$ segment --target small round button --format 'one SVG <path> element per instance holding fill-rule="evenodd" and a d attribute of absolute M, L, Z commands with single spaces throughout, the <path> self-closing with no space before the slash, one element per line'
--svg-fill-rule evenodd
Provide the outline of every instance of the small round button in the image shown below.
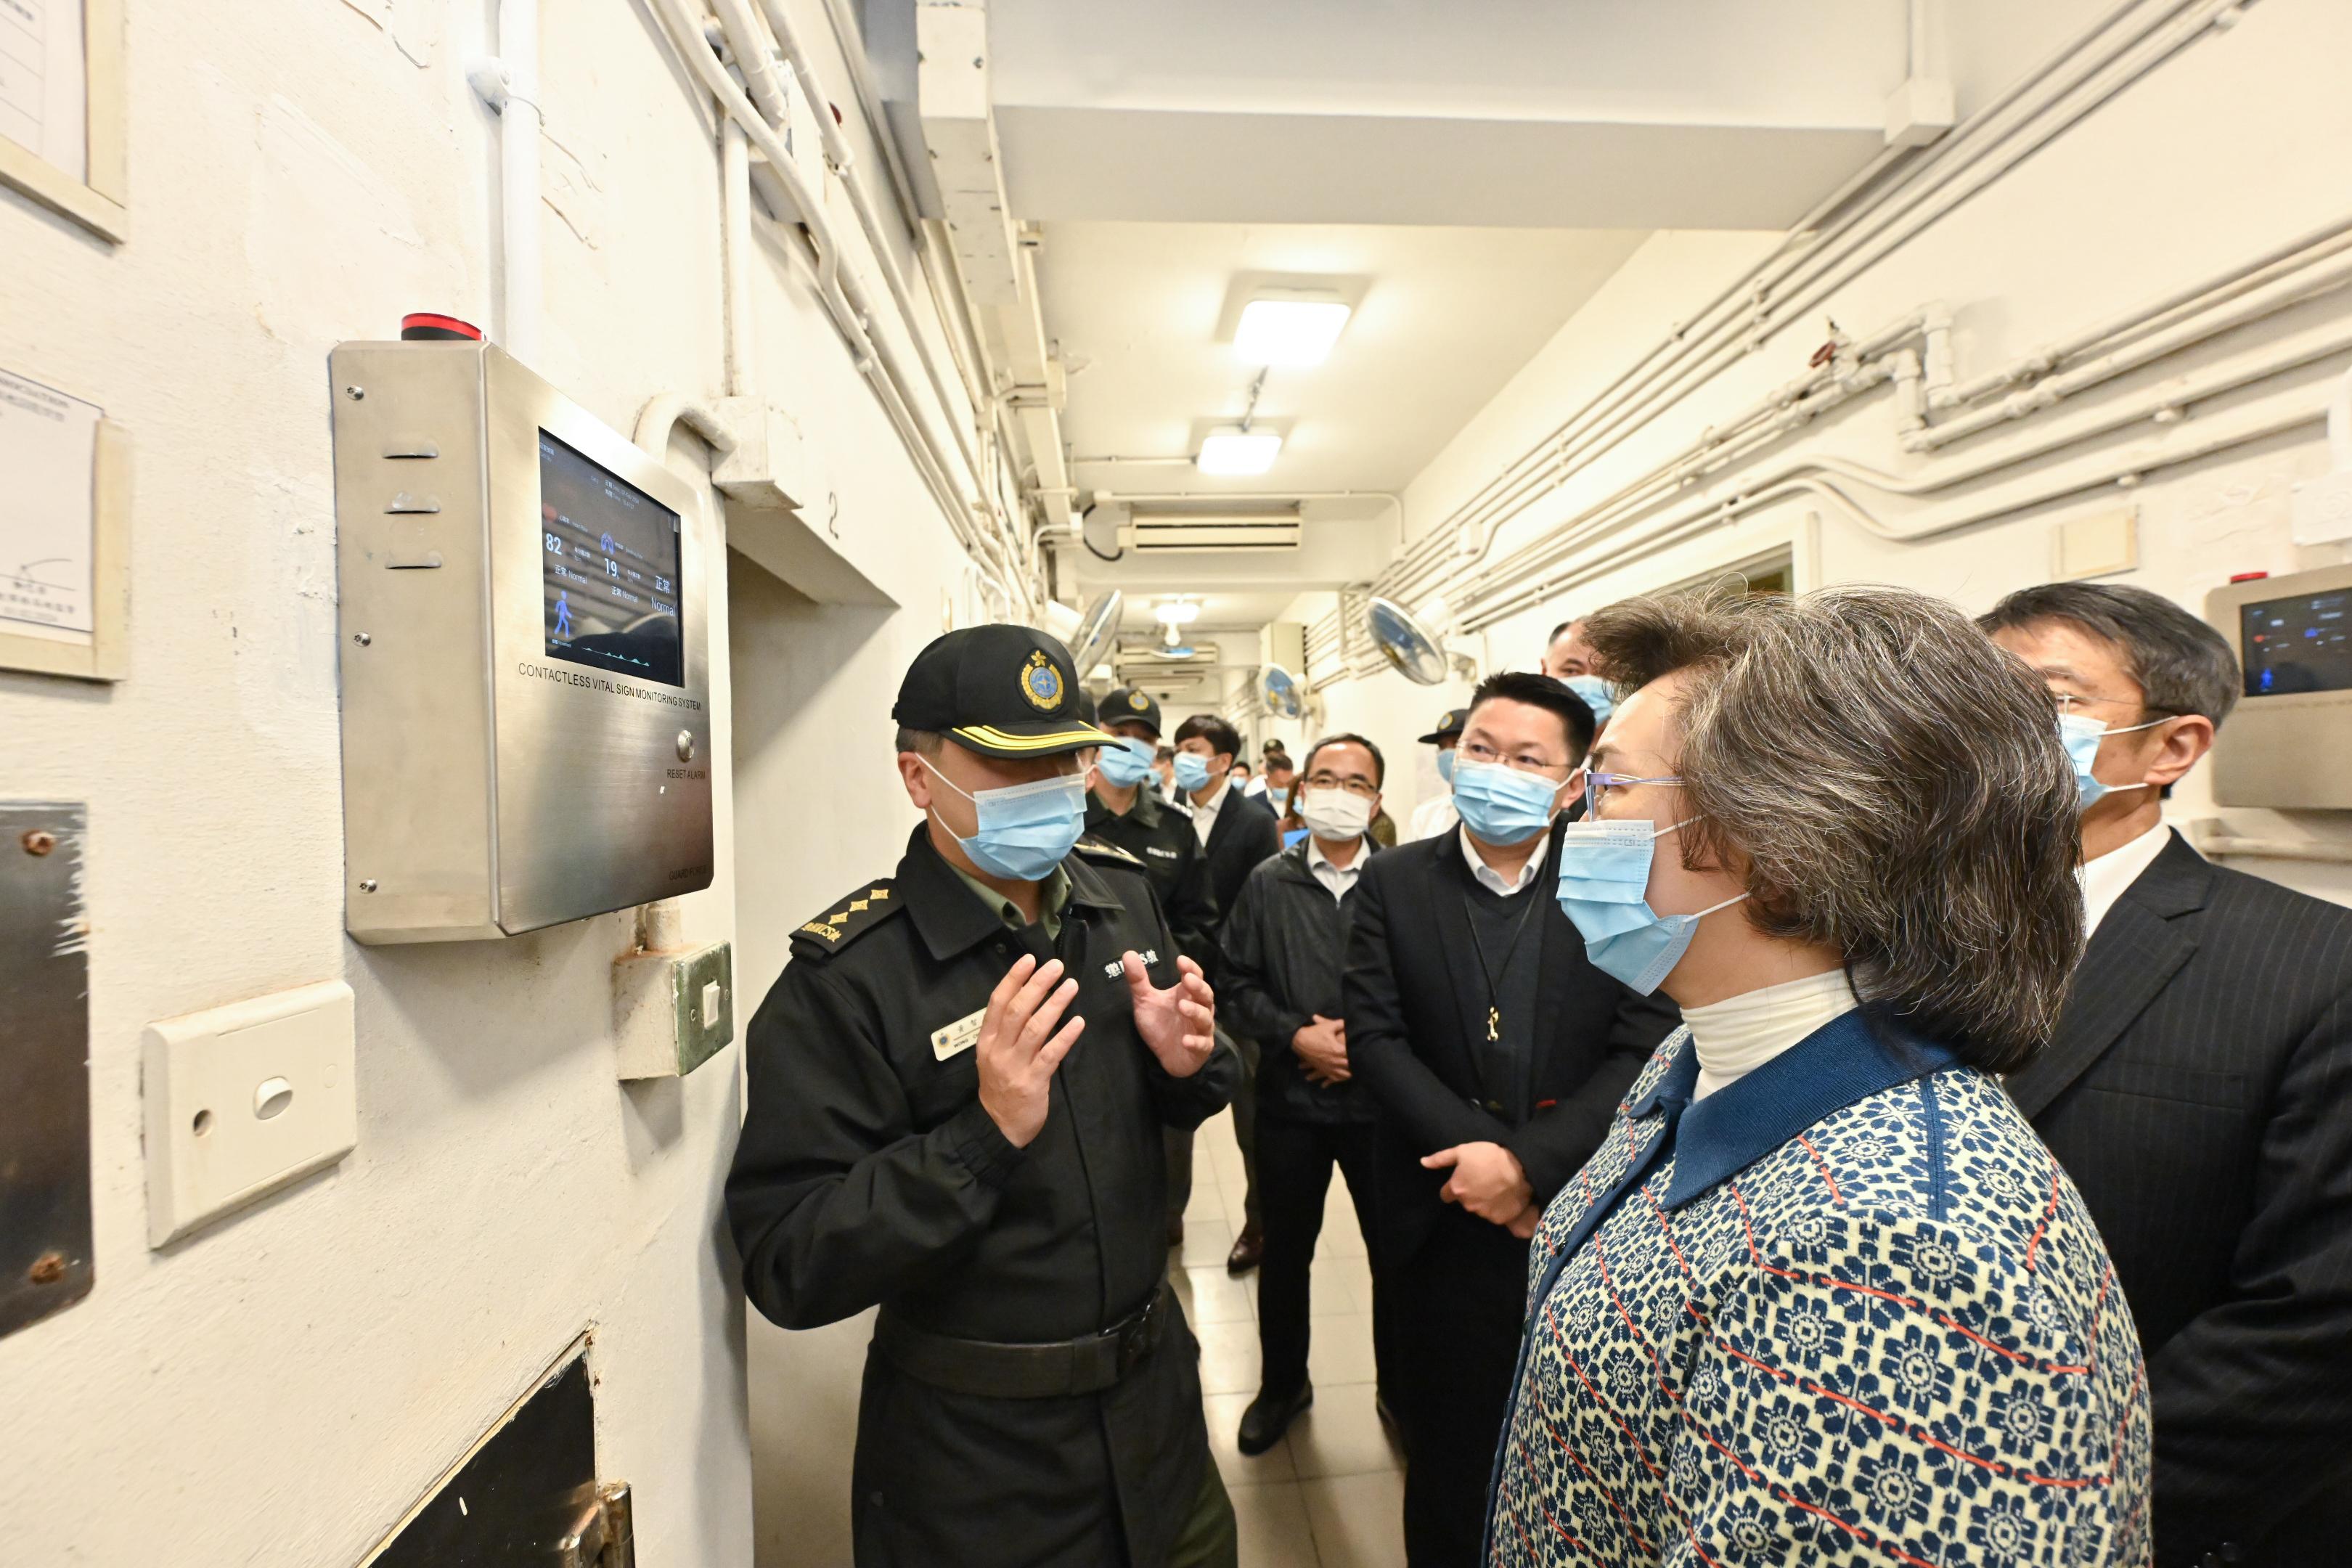
<path fill-rule="evenodd" d="M 682 730 L 677 734 L 675 742 L 677 753 L 681 761 L 691 761 L 695 752 L 695 737 L 690 731 Z"/>

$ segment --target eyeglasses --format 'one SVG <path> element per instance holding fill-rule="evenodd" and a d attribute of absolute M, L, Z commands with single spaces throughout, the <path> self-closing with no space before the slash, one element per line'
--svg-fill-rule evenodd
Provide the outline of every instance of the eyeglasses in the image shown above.
<path fill-rule="evenodd" d="M 1677 776 L 1647 777 L 1596 772 L 1586 770 L 1589 816 L 1597 818 L 1601 816 L 1610 791 L 1642 785 L 1679 785 L 1684 782 Z"/>
<path fill-rule="evenodd" d="M 1363 799 L 1375 798 L 1379 792 L 1375 785 L 1360 778 L 1349 777 L 1344 778 L 1326 773 L 1318 772 L 1307 776 L 1304 782 L 1307 791 L 1339 789 Z"/>
<path fill-rule="evenodd" d="M 1482 742 L 1464 742 L 1457 747 L 1457 765 L 1464 761 L 1482 764 L 1501 764 L 1517 771 L 1544 773 L 1570 768 L 1570 764 L 1555 762 L 1538 752 L 1524 752 L 1510 758 Z"/>

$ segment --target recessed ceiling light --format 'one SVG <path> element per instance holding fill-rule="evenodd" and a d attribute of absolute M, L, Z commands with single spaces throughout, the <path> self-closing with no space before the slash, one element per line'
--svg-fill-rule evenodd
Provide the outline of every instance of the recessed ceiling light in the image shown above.
<path fill-rule="evenodd" d="M 1265 474 L 1272 468 L 1284 439 L 1278 433 L 1232 428 L 1212 432 L 1205 437 L 1195 463 L 1202 473 L 1219 476 L 1249 476 Z"/>
<path fill-rule="evenodd" d="M 1244 306 L 1234 331 L 1235 353 L 1244 363 L 1262 365 L 1301 366 L 1318 364 L 1327 358 L 1350 315 L 1350 306 L 1333 295 L 1287 294 L 1255 298 Z"/>

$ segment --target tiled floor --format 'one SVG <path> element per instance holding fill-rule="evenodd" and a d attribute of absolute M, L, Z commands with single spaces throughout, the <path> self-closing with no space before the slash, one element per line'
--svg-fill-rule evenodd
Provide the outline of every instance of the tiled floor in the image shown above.
<path fill-rule="evenodd" d="M 1219 1115 L 1196 1136 L 1194 1186 L 1176 1285 L 1202 1350 L 1202 1373 L 1210 1443 L 1237 1511 L 1242 1568 L 1385 1568 L 1404 1563 L 1401 1530 L 1402 1466 L 1375 1414 L 1368 1271 L 1361 1237 L 1345 1186 L 1335 1169 L 1312 1277 L 1313 1310 L 1310 1368 L 1316 1402 L 1273 1450 L 1252 1459 L 1239 1455 L 1234 1436 L 1243 1412 L 1256 1391 L 1259 1363 L 1255 1275 L 1231 1279 L 1223 1264 L 1243 1217 L 1244 1175 L 1229 1115 Z"/>

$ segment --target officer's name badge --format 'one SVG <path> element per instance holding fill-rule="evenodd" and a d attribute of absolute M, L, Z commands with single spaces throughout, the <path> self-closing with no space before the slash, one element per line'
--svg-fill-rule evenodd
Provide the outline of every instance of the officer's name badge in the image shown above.
<path fill-rule="evenodd" d="M 931 1041 L 936 1060 L 943 1062 L 972 1047 L 976 1043 L 985 1019 L 985 1007 L 933 1032 Z"/>
<path fill-rule="evenodd" d="M 1116 979 L 1124 977 L 1123 960 L 1110 962 L 1105 965 L 1104 972 L 1107 978 Z M 1156 948 L 1142 950 L 1138 955 L 1147 966 L 1160 962 Z"/>

